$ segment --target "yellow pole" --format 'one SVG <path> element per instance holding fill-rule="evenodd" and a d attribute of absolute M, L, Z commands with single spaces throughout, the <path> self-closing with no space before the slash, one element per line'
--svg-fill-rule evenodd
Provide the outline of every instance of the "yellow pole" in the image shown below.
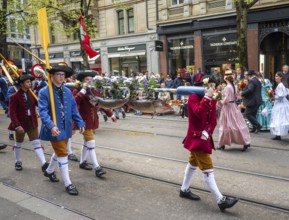
<path fill-rule="evenodd" d="M 19 74 L 18 73 L 11 65 L 0 52 L 0 57 L 4 60 L 5 64 L 6 62 L 7 64 L 16 77 L 19 77 Z M 29 91 L 31 95 L 35 98 L 36 101 L 38 101 L 38 98 L 34 92 L 30 89 L 27 91 Z"/>
<path fill-rule="evenodd" d="M 44 61 L 40 58 L 24 47 L 15 41 L 14 39 L 10 38 L 9 39 L 11 40 L 20 47 L 31 55 L 41 63 L 45 65 L 46 65 L 46 62 Z"/>
<path fill-rule="evenodd" d="M 2 68 L 8 80 L 13 87 L 14 87 L 15 91 L 18 91 L 17 87 L 14 85 L 14 82 L 9 73 L 5 66 L 3 64 Z"/>
<path fill-rule="evenodd" d="M 48 25 L 47 20 L 47 15 L 46 8 L 43 8 L 37 11 L 38 16 L 38 20 L 40 35 L 40 39 L 41 45 L 45 52 L 45 60 L 46 60 L 45 64 L 47 69 L 50 69 L 49 61 L 48 46 L 50 42 L 49 41 Z M 56 116 L 55 109 L 54 97 L 53 93 L 52 84 L 50 76 L 50 74 L 48 74 L 48 85 L 50 100 L 52 116 L 52 120 L 53 120 L 55 126 L 57 126 Z"/>

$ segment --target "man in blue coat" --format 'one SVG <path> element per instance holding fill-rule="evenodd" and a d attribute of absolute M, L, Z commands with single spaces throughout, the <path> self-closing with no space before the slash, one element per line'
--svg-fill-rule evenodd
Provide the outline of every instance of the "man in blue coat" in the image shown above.
<path fill-rule="evenodd" d="M 51 161 L 49 166 L 43 175 L 47 176 L 53 182 L 57 182 L 57 179 L 54 173 L 57 163 L 61 173 L 67 193 L 71 195 L 78 195 L 78 192 L 76 188 L 71 182 L 69 175 L 68 164 L 68 154 L 66 146 L 69 138 L 72 136 L 72 119 L 82 134 L 85 129 L 85 124 L 78 111 L 76 103 L 70 90 L 63 85 L 65 78 L 69 77 L 73 74 L 73 70 L 69 67 L 65 66 L 56 66 L 49 70 L 48 70 L 51 76 L 52 88 L 54 97 L 56 120 L 57 125 L 53 123 L 48 85 L 39 91 L 38 102 L 39 113 L 42 123 L 40 134 L 40 140 L 50 141 L 56 156 Z"/>

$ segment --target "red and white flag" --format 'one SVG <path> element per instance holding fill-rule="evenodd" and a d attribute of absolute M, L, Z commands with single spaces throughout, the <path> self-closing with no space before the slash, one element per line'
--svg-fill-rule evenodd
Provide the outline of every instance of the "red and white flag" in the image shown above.
<path fill-rule="evenodd" d="M 85 48 L 86 52 L 90 59 L 91 59 L 95 58 L 98 54 L 99 53 L 95 51 L 91 48 L 90 39 L 90 38 L 87 32 L 84 22 L 83 16 L 81 15 L 79 19 L 80 21 L 80 31 L 81 43 L 84 48 Z"/>

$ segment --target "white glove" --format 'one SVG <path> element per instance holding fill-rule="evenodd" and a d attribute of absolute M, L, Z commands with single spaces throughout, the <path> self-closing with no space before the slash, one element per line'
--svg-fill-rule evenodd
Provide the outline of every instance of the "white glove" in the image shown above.
<path fill-rule="evenodd" d="M 210 88 L 205 88 L 205 96 L 209 97 L 210 99 L 212 97 L 214 92 L 213 88 L 209 87 Z"/>

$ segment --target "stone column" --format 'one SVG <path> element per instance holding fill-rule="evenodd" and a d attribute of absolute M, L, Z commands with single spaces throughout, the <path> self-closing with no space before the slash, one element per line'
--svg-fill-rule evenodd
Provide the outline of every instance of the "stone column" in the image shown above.
<path fill-rule="evenodd" d="M 202 50 L 202 38 L 201 31 L 195 31 L 194 34 L 194 50 L 195 68 L 194 72 L 196 73 L 198 68 L 204 69 L 201 67 L 203 67 Z"/>
<path fill-rule="evenodd" d="M 160 41 L 164 42 L 163 43 L 163 51 L 159 52 L 159 58 L 160 68 L 160 72 L 162 72 L 165 77 L 168 73 L 169 75 L 168 68 L 168 59 L 167 61 L 168 53 L 168 44 L 167 39 L 165 35 L 161 35 L 163 36 L 160 36 Z"/>
<path fill-rule="evenodd" d="M 259 70 L 259 40 L 258 23 L 254 23 L 256 24 L 248 24 L 247 35 L 247 44 L 248 62 L 248 68 L 257 71 Z"/>

